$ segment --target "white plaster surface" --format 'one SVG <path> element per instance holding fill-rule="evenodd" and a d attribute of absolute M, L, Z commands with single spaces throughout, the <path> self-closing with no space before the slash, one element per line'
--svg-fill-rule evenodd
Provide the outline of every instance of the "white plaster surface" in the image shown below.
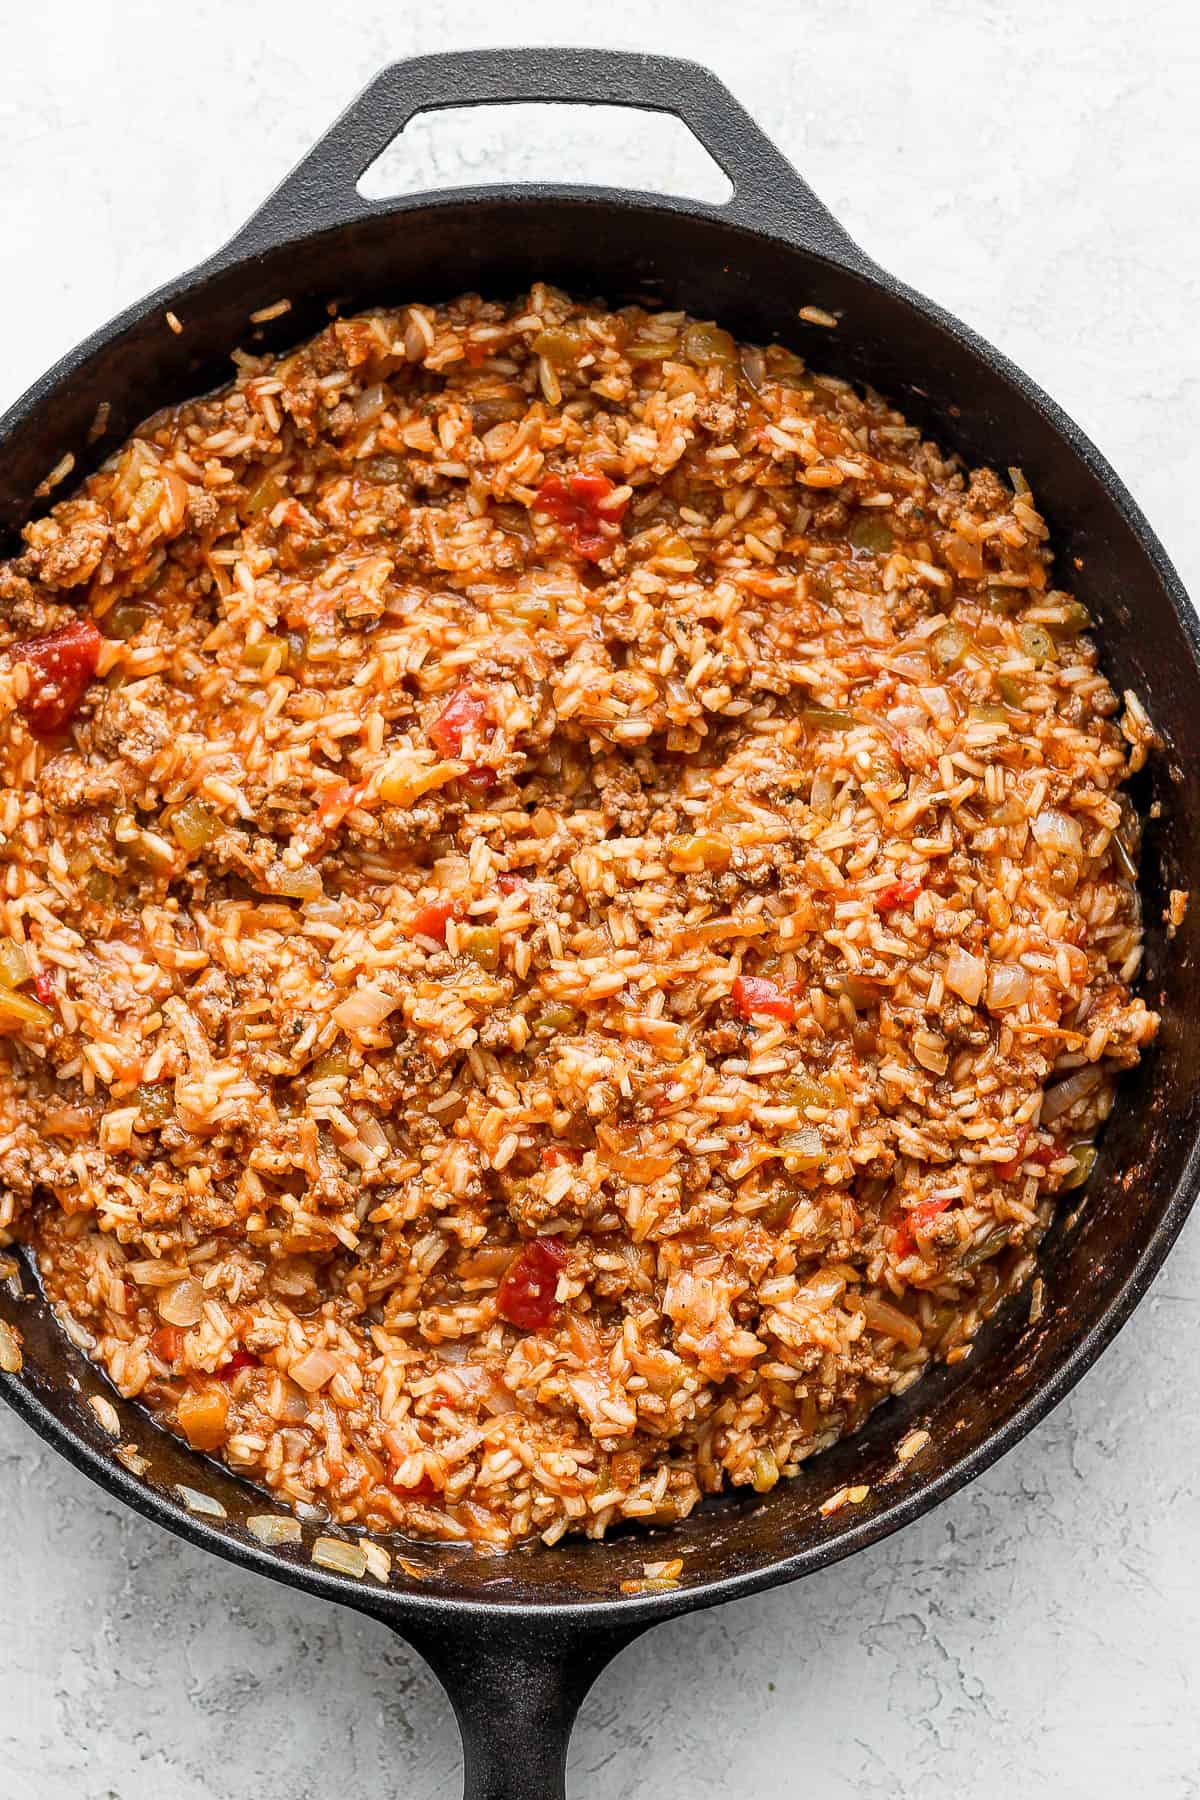
<path fill-rule="evenodd" d="M 1193 0 L 889 0 L 742 0 L 734 9 L 685 0 L 569 6 L 448 0 L 205 0 L 8 4 L 0 8 L 0 406 L 99 320 L 219 244 L 362 83 L 386 60 L 419 51 L 502 42 L 577 41 L 689 53 L 715 66 L 876 258 L 981 328 L 1058 397 L 1105 449 L 1140 498 L 1193 591 L 1200 593 L 1200 361 L 1195 350 L 1200 306 L 1200 23 Z M 645 1795 L 996 1800 L 1184 1800 L 1200 1798 L 1200 1498 L 1200 1302 L 1200 1230 L 1191 1229 L 1122 1339 L 1049 1422 L 971 1489 L 901 1536 L 801 1585 L 660 1628 L 605 1673 L 582 1711 L 570 1768 L 576 1800 Z M 6 1414 L 0 1415 L 0 1800 L 302 1800 L 455 1797 L 461 1758 L 447 1702 L 420 1663 L 382 1629 L 206 1559 L 104 1499 Z M 631 176 L 651 157 L 688 186 L 699 163 L 668 130 L 626 118 L 617 134 L 592 121 L 522 145 L 515 121 L 496 114 L 457 143 L 424 128 L 417 146 L 427 174 Z"/>

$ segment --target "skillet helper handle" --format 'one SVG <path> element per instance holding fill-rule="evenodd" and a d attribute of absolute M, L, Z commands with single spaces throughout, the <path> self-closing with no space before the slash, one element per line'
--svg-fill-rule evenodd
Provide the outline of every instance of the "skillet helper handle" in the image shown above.
<path fill-rule="evenodd" d="M 580 1635 L 548 1621 L 542 1625 L 496 1613 L 491 1617 L 403 1628 L 401 1635 L 423 1656 L 446 1689 L 459 1723 L 464 1748 L 464 1800 L 565 1800 L 565 1773 L 571 1731 L 584 1696 L 608 1662 L 640 1634 L 640 1629 Z"/>
<path fill-rule="evenodd" d="M 242 256 L 321 229 L 342 226 L 390 210 L 391 202 L 366 200 L 356 190 L 360 177 L 413 118 L 428 111 L 488 104 L 548 102 L 613 105 L 671 114 L 687 127 L 729 178 L 734 192 L 725 207 L 696 208 L 778 236 L 817 253 L 861 267 L 866 260 L 828 210 L 730 92 L 706 67 L 683 59 L 632 52 L 546 47 L 440 53 L 393 64 L 380 72 L 285 179 L 226 249 Z"/>

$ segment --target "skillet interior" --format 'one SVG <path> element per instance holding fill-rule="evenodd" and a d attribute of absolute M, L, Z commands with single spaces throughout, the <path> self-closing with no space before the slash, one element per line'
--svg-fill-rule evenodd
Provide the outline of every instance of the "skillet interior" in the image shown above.
<path fill-rule="evenodd" d="M 856 269 L 726 220 L 640 199 L 560 191 L 436 196 L 237 261 L 216 261 L 138 308 L 59 366 L 0 424 L 0 534 L 27 518 L 35 485 L 68 448 L 77 455 L 76 479 L 153 409 L 227 379 L 229 350 L 259 340 L 283 348 L 321 327 L 332 299 L 344 308 L 446 297 L 470 288 L 503 297 L 538 277 L 614 301 L 646 296 L 717 320 L 743 338 L 786 341 L 819 368 L 871 383 L 968 463 L 1021 464 L 1047 517 L 1063 571 L 1098 617 L 1104 664 L 1115 685 L 1143 695 L 1169 749 L 1155 760 L 1138 798 L 1163 810 L 1147 831 L 1142 870 L 1148 949 L 1142 992 L 1164 1015 L 1158 1044 L 1123 1086 L 1077 1228 L 1056 1227 L 1044 1249 L 1045 1315 L 1029 1328 L 1027 1293 L 1004 1312 L 964 1366 L 938 1371 L 764 1499 L 723 1499 L 667 1533 L 623 1535 L 600 1546 L 564 1541 L 553 1552 L 486 1558 L 435 1545 L 403 1552 L 424 1579 L 395 1570 L 393 1592 L 345 1583 L 310 1567 L 306 1551 L 259 1551 L 239 1521 L 264 1507 L 260 1496 L 121 1407 L 126 1433 L 152 1458 L 149 1490 L 128 1479 L 83 1398 L 106 1389 L 34 1302 L 0 1293 L 0 1310 L 25 1336 L 26 1370 L 0 1388 L 55 1445 L 142 1510 L 237 1560 L 407 1625 L 447 1601 L 587 1611 L 598 1623 L 607 1600 L 634 1624 L 807 1571 L 899 1526 L 986 1466 L 1072 1385 L 1140 1297 L 1185 1217 L 1197 1181 L 1197 1039 L 1186 1027 L 1200 1012 L 1199 903 L 1169 945 L 1162 919 L 1168 889 L 1200 887 L 1200 762 L 1187 748 L 1200 692 L 1200 651 L 1182 590 L 1130 501 L 1085 440 L 1014 369 L 860 259 Z M 679 1593 L 624 1601 L 618 1585 L 639 1576 L 646 1556 L 685 1555 Z M 210 1525 L 183 1513 L 168 1489 L 179 1481 L 217 1496 L 230 1518 Z M 822 1519 L 819 1503 L 848 1482 L 871 1483 L 868 1502 Z M 931 1445 L 902 1470 L 894 1455 L 900 1438 L 918 1424 L 933 1433 Z M 292 313 L 256 335 L 247 314 L 283 295 L 293 299 Z M 796 314 L 808 302 L 842 315 L 836 332 L 805 325 Z M 112 405 L 107 439 L 88 450 L 87 430 L 101 400 Z M 162 322 L 168 305 L 186 324 L 179 337 Z"/>

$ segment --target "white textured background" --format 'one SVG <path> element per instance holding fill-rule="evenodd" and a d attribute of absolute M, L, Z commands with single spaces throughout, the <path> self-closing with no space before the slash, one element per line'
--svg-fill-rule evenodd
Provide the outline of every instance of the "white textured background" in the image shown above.
<path fill-rule="evenodd" d="M 714 66 L 877 259 L 982 329 L 1060 399 L 1108 453 L 1141 500 L 1194 592 L 1200 593 L 1200 362 L 1195 351 L 1200 308 L 1200 18 L 1193 0 L 740 0 L 608 0 L 604 7 L 489 0 L 198 0 L 7 4 L 0 11 L 0 407 L 93 324 L 217 246 L 377 67 L 405 53 L 500 42 L 580 41 L 689 54 Z M 585 1703 L 571 1760 L 573 1796 L 820 1796 L 820 1800 L 1008 1800 L 1199 1800 L 1200 1476 L 1200 1230 L 1192 1228 L 1132 1325 L 1063 1409 L 985 1479 L 903 1535 L 802 1585 L 665 1626 L 624 1654 Z M 459 1792 L 459 1751 L 447 1703 L 419 1662 L 380 1629 L 208 1560 L 102 1498 L 6 1414 L 0 1418 L 0 1800 L 449 1800 Z M 693 192 L 704 161 L 663 124 L 572 119 L 523 144 L 525 122 L 493 113 L 452 141 L 444 128 L 417 127 L 406 167 L 436 180 L 567 173 L 652 183 L 653 166 Z"/>

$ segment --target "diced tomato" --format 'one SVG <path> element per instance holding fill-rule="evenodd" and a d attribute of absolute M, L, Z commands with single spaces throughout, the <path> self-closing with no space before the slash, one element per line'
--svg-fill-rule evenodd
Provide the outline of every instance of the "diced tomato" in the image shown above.
<path fill-rule="evenodd" d="M 460 756 L 464 739 L 469 735 L 476 735 L 480 727 L 490 716 L 490 702 L 468 686 L 462 686 L 453 694 L 429 729 L 428 736 L 432 744 L 444 757 Z"/>
<path fill-rule="evenodd" d="M 253 1353 L 240 1347 L 223 1366 L 216 1371 L 217 1378 L 223 1381 L 231 1381 L 235 1375 L 245 1368 L 261 1366 L 261 1359 Z"/>
<path fill-rule="evenodd" d="M 542 1151 L 541 1156 L 542 1168 L 549 1169 L 564 1165 L 578 1166 L 582 1159 L 582 1153 L 578 1148 L 568 1145 L 552 1145 Z"/>
<path fill-rule="evenodd" d="M 1031 1137 L 1031 1127 L 1023 1124 L 1016 1134 L 1016 1154 L 1005 1163 L 997 1163 L 997 1173 L 1002 1181 L 1016 1181 L 1023 1163 L 1040 1163 L 1046 1169 L 1059 1153 L 1051 1143 L 1042 1143 L 1028 1152 L 1024 1149 Z"/>
<path fill-rule="evenodd" d="M 439 1491 L 426 1472 L 415 1486 L 407 1487 L 401 1485 L 393 1479 L 393 1485 L 399 1495 L 406 1499 L 413 1500 L 428 1500 L 438 1497 Z"/>
<path fill-rule="evenodd" d="M 523 877 L 515 873 L 506 872 L 498 876 L 497 884 L 501 892 L 510 895 L 524 892 L 527 888 L 527 883 Z"/>
<path fill-rule="evenodd" d="M 734 982 L 732 990 L 733 1003 L 742 1016 L 748 1019 L 755 1015 L 768 1015 L 790 1023 L 795 1017 L 795 1002 L 775 981 L 764 977 L 738 976 Z"/>
<path fill-rule="evenodd" d="M 409 936 L 423 936 L 444 943 L 449 920 L 460 913 L 460 904 L 455 898 L 429 903 L 419 909 L 410 920 L 408 931 Z"/>
<path fill-rule="evenodd" d="M 90 682 L 94 676 L 103 639 L 94 621 L 86 616 L 52 633 L 11 646 L 5 654 L 12 661 L 26 664 L 30 672 L 28 692 L 18 707 L 33 732 L 50 736 L 65 729 L 75 715 Z"/>
<path fill-rule="evenodd" d="M 48 1006 L 53 1004 L 57 998 L 55 987 L 51 976 L 48 971 L 42 971 L 34 977 L 33 986 L 38 999 L 42 1004 Z"/>
<path fill-rule="evenodd" d="M 287 626 L 297 631 L 315 633 L 330 633 L 336 620 L 337 602 L 333 594 L 320 591 L 306 591 L 289 597 L 283 616 Z M 288 521 L 298 528 L 302 525 L 302 520 Z"/>
<path fill-rule="evenodd" d="M 461 778 L 462 784 L 478 793 L 488 793 L 496 784 L 499 778 L 495 769 L 486 764 L 477 764 L 467 769 Z"/>
<path fill-rule="evenodd" d="M 501 1317 L 524 1331 L 533 1332 L 545 1329 L 553 1322 L 557 1312 L 555 1296 L 558 1276 L 567 1259 L 566 1249 L 556 1237 L 539 1237 L 526 1244 L 510 1265 L 499 1287 L 496 1306 Z"/>
<path fill-rule="evenodd" d="M 536 505 L 564 528 L 576 552 L 586 560 L 595 561 L 605 555 L 621 536 L 621 521 L 627 506 L 627 500 L 601 510 L 601 505 L 615 490 L 615 485 L 605 474 L 577 472 L 565 479 L 556 473 L 548 476 L 538 491 Z"/>
<path fill-rule="evenodd" d="M 917 1248 L 916 1233 L 925 1231 L 935 1218 L 939 1216 L 951 1203 L 949 1197 L 924 1202 L 904 1215 L 893 1238 L 893 1252 L 900 1260 L 913 1254 Z"/>
<path fill-rule="evenodd" d="M 362 797 L 364 789 L 363 784 L 338 783 L 323 792 L 317 808 L 317 816 L 322 825 L 333 826 L 339 824 L 347 812 L 355 807 Z"/>
<path fill-rule="evenodd" d="M 493 343 L 468 340 L 465 349 L 464 355 L 466 363 L 471 367 L 476 368 L 488 360 L 490 356 L 496 353 L 497 345 Z"/>
<path fill-rule="evenodd" d="M 911 905 L 922 891 L 922 883 L 914 880 L 899 880 L 880 890 L 874 897 L 877 911 L 886 912 Z"/>
<path fill-rule="evenodd" d="M 1015 1179 L 1025 1158 L 1025 1148 L 1030 1135 L 1030 1125 L 1024 1124 L 1018 1129 L 1017 1149 L 1013 1157 L 1004 1163 L 996 1165 L 997 1174 L 1001 1179 L 1006 1181 Z"/>
<path fill-rule="evenodd" d="M 1045 1168 L 1054 1160 L 1058 1153 L 1053 1145 L 1038 1145 L 1031 1152 L 1026 1149 L 1032 1128 L 1027 1124 L 1019 1127 L 1018 1138 L 1018 1148 L 1013 1158 L 1004 1163 L 996 1165 L 997 1174 L 1003 1180 L 1008 1181 L 1016 1179 L 1024 1162 L 1028 1160 L 1033 1161 Z"/>
<path fill-rule="evenodd" d="M 149 1339 L 150 1347 L 154 1355 L 163 1361 L 172 1364 L 176 1361 L 182 1348 L 183 1334 L 179 1327 L 172 1325 L 162 1325 L 156 1329 Z"/>

